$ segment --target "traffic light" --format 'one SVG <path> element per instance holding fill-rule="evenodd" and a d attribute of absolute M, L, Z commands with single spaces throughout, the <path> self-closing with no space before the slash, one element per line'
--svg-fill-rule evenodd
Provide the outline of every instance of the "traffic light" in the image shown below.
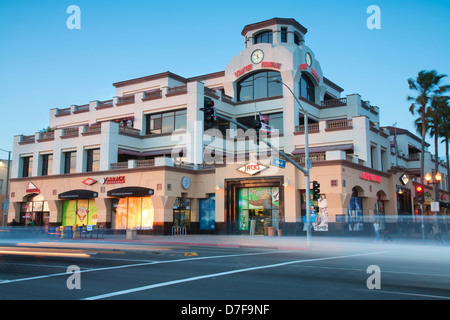
<path fill-rule="evenodd" d="M 257 120 L 255 117 L 253 128 L 254 126 L 254 128 L 256 132 L 256 144 L 259 145 L 259 137 L 260 129 L 262 128 L 262 124 L 260 120 Z"/>
<path fill-rule="evenodd" d="M 316 201 L 320 198 L 320 183 L 319 185 L 318 181 L 314 181 L 312 182 L 313 184 L 313 190 L 312 188 L 313 194 L 313 200 Z"/>
<path fill-rule="evenodd" d="M 214 106 L 214 102 L 211 98 L 207 97 L 205 97 L 204 100 L 204 116 L 205 124 L 212 126 L 213 123 L 216 119 L 216 112 Z"/>
<path fill-rule="evenodd" d="M 416 189 L 415 190 L 417 201 L 420 203 L 424 203 L 424 189 L 422 185 L 416 185 Z"/>

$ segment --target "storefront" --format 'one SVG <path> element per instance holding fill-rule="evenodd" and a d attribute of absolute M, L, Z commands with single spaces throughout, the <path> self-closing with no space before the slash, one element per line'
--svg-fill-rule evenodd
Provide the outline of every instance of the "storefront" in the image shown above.
<path fill-rule="evenodd" d="M 42 196 L 38 195 L 29 195 L 27 201 L 21 203 L 20 208 L 20 220 L 19 222 L 21 225 L 46 226 L 49 224 L 49 218 L 50 210 L 47 201 L 42 201 Z"/>
<path fill-rule="evenodd" d="M 284 220 L 284 192 L 282 184 L 283 178 L 279 177 L 259 177 L 261 178 L 240 179 L 226 180 L 228 194 L 227 195 L 228 204 L 227 209 L 227 234 L 233 234 L 262 235 L 267 235 L 269 227 L 280 228 Z"/>
<path fill-rule="evenodd" d="M 120 230 L 128 229 L 145 230 L 153 230 L 155 215 L 154 205 L 151 197 L 154 193 L 153 189 L 141 187 L 123 187 L 106 192 L 108 197 L 115 197 L 112 199 L 111 212 L 112 218 L 111 220 L 112 228 Z"/>
<path fill-rule="evenodd" d="M 96 225 L 98 221 L 98 213 L 95 199 L 98 197 L 98 193 L 88 190 L 72 190 L 59 194 L 58 197 L 62 201 L 62 219 L 61 226 L 71 226 L 76 225 L 80 226 L 85 225 Z"/>

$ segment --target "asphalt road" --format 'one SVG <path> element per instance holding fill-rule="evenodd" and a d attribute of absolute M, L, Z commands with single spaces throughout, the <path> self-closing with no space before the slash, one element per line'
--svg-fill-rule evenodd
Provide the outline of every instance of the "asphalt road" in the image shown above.
<path fill-rule="evenodd" d="M 250 247 L 245 248 L 156 244 L 150 244 L 118 249 L 113 245 L 96 248 L 75 248 L 64 243 L 53 242 L 49 244 L 31 242 L 18 244 L 0 243 L 0 300 L 182 300 L 171 313 L 213 312 L 207 309 L 194 309 L 206 301 L 219 300 L 223 302 L 215 309 L 215 314 L 238 313 L 259 312 L 264 313 L 263 305 L 269 305 L 275 301 L 288 300 L 294 308 L 296 300 L 450 300 L 450 247 L 384 244 L 344 247 L 336 246 L 335 242 L 316 248 L 290 250 Z M 226 301 L 234 302 L 227 306 Z M 244 308 L 241 304 L 250 305 Z"/>

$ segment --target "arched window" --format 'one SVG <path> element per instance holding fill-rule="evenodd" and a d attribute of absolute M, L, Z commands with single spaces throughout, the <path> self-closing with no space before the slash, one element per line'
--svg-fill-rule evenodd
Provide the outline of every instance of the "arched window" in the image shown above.
<path fill-rule="evenodd" d="M 273 71 L 263 71 L 251 75 L 247 77 L 240 81 L 237 85 L 237 101 L 247 101 L 269 97 L 282 96 L 282 84 L 273 81 L 274 77 L 281 79 L 280 73 Z"/>
<path fill-rule="evenodd" d="M 263 43 L 272 43 L 273 41 L 273 35 L 272 31 L 262 31 L 264 32 L 259 33 L 254 36 L 254 44 Z"/>
<path fill-rule="evenodd" d="M 315 103 L 315 88 L 314 84 L 310 78 L 304 73 L 303 73 L 300 80 L 300 96 L 306 99 Z"/>

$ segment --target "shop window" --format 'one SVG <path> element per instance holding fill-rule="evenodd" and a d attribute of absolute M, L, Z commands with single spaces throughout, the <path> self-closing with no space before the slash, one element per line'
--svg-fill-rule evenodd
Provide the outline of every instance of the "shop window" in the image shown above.
<path fill-rule="evenodd" d="M 280 215 L 279 207 L 280 203 L 279 191 L 279 187 L 257 187 L 255 188 L 239 188 L 237 194 L 238 218 L 238 230 L 242 232 L 248 232 L 252 235 L 263 234 L 267 234 L 267 227 L 274 227 L 278 229 L 282 218 Z"/>
<path fill-rule="evenodd" d="M 315 87 L 313 82 L 312 81 L 309 77 L 309 76 L 304 73 L 303 72 L 300 81 L 300 96 L 303 98 L 315 103 Z"/>
<path fill-rule="evenodd" d="M 190 229 L 191 215 L 191 199 L 182 197 L 178 197 L 175 201 L 173 209 L 173 225 L 176 227 L 185 227 L 189 230 Z"/>
<path fill-rule="evenodd" d="M 151 197 L 129 197 L 127 198 L 118 198 L 113 200 L 112 205 L 112 212 L 114 219 L 114 229 L 129 229 L 152 230 L 154 221 L 154 207 Z"/>
<path fill-rule="evenodd" d="M 84 225 L 97 225 L 97 208 L 95 200 L 91 199 L 87 199 L 85 200 L 65 200 L 63 203 L 63 209 L 62 226 L 72 226 L 75 224 L 79 226 Z"/>
<path fill-rule="evenodd" d="M 100 149 L 90 149 L 86 151 L 87 158 L 86 163 L 86 172 L 95 172 L 100 170 Z"/>
<path fill-rule="evenodd" d="M 146 134 L 153 134 L 170 133 L 178 129 L 186 129 L 187 117 L 187 113 L 186 108 L 182 110 L 172 111 L 161 113 L 152 114 L 146 115 Z"/>
<path fill-rule="evenodd" d="M 20 218 L 20 224 L 28 226 L 44 226 L 49 224 L 49 207 L 47 201 L 36 201 L 32 198 L 28 198 L 28 201 L 21 203 Z"/>
<path fill-rule="evenodd" d="M 273 43 L 273 35 L 272 31 L 264 31 L 259 33 L 254 36 L 254 44 L 263 43 Z"/>
<path fill-rule="evenodd" d="M 363 229 L 363 217 L 362 198 L 358 196 L 358 191 L 355 187 L 352 190 L 352 196 L 349 203 L 348 210 L 348 221 L 349 231 L 362 231 Z"/>
<path fill-rule="evenodd" d="M 214 230 L 215 228 L 215 194 L 210 194 L 208 199 L 200 199 L 199 201 L 200 211 L 199 216 L 200 214 L 200 221 L 199 226 L 200 230 Z"/>
<path fill-rule="evenodd" d="M 271 97 L 282 96 L 282 84 L 272 80 L 275 78 L 281 79 L 281 76 L 279 72 L 271 71 L 262 71 L 248 76 L 242 80 L 237 84 L 237 101 L 248 101 L 257 99 L 261 99 Z"/>

